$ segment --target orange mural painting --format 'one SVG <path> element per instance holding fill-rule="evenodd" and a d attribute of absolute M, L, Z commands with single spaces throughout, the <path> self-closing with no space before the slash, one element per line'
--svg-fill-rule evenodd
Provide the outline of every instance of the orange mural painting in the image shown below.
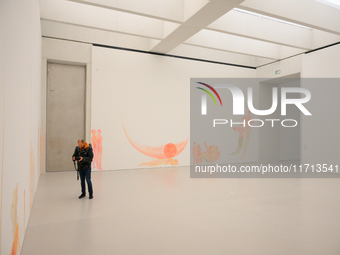
<path fill-rule="evenodd" d="M 222 153 L 218 151 L 218 146 L 210 145 L 208 146 L 206 142 L 204 143 L 206 150 L 202 155 L 203 160 L 210 163 L 218 160 L 219 158 L 220 160 L 220 153 Z"/>
<path fill-rule="evenodd" d="M 139 166 L 150 166 L 167 165 L 178 165 L 178 160 L 176 159 L 169 158 L 167 159 L 157 159 L 152 161 L 139 164 Z"/>
<path fill-rule="evenodd" d="M 237 132 L 239 132 L 238 142 L 238 146 L 237 149 L 230 155 L 235 155 L 239 153 L 243 147 L 243 152 L 241 157 L 239 158 L 243 158 L 247 150 L 247 149 L 249 142 L 251 131 L 251 127 L 248 125 L 245 127 L 240 124 L 239 126 L 232 128 Z M 251 115 L 250 111 L 248 111 L 248 115 L 244 117 L 243 118 L 246 124 L 252 118 Z M 253 123 L 252 121 L 248 124 L 252 124 Z M 245 135 L 245 139 L 244 141 L 244 137 Z"/>
<path fill-rule="evenodd" d="M 16 187 L 13 192 L 12 202 L 11 211 L 12 230 L 13 240 L 12 247 L 10 255 L 14 255 L 18 254 L 20 250 L 19 231 L 19 226 L 17 214 L 17 210 L 18 194 L 18 185 L 17 183 Z"/>
<path fill-rule="evenodd" d="M 194 164 L 200 164 L 204 161 L 210 163 L 216 161 L 221 158 L 220 157 L 221 151 L 218 151 L 218 146 L 213 145 L 209 145 L 209 147 L 206 142 L 204 143 L 206 150 L 205 152 L 202 152 L 202 150 L 199 144 L 197 146 L 195 142 L 193 144 L 193 154 Z"/>
<path fill-rule="evenodd" d="M 178 160 L 172 158 L 178 155 L 183 151 L 186 146 L 189 139 L 189 137 L 184 141 L 176 144 L 172 143 L 168 143 L 165 145 L 155 147 L 139 145 L 139 144 L 130 139 L 129 135 L 128 135 L 124 125 L 123 121 L 122 119 L 123 128 L 126 136 L 129 141 L 134 148 L 145 155 L 157 159 L 149 162 L 142 163 L 138 166 L 147 166 L 170 165 L 178 165 Z"/>
<path fill-rule="evenodd" d="M 94 153 L 93 162 L 93 168 L 95 168 L 99 170 L 102 170 L 101 162 L 102 160 L 102 140 L 101 131 L 99 128 L 97 131 L 94 129 L 92 129 L 92 135 L 91 142 L 93 149 Z"/>

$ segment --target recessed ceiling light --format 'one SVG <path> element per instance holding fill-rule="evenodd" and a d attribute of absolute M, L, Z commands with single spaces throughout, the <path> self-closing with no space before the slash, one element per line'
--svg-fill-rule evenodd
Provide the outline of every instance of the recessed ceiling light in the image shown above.
<path fill-rule="evenodd" d="M 330 6 L 335 8 L 340 9 L 340 0 L 314 0 L 316 1 Z"/>
<path fill-rule="evenodd" d="M 264 18 L 275 21 L 299 27 L 307 29 L 311 29 L 310 27 L 304 26 L 296 23 L 290 22 L 276 18 L 275 18 L 268 16 L 253 12 L 237 8 L 233 8 L 233 10 L 244 13 L 252 15 L 259 17 Z M 332 1 L 336 1 L 338 0 L 334 0 Z"/>

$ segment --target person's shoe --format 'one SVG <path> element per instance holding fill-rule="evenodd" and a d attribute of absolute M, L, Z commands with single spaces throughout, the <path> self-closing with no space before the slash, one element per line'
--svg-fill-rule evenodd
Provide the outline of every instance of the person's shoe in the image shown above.
<path fill-rule="evenodd" d="M 93 197 L 93 195 L 91 195 L 90 194 L 89 199 L 92 199 Z"/>
<path fill-rule="evenodd" d="M 82 198 L 85 197 L 85 194 L 81 194 L 79 197 L 80 200 Z"/>

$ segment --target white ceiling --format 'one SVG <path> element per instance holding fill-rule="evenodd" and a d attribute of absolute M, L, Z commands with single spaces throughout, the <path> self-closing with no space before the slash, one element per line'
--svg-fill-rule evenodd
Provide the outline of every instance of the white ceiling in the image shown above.
<path fill-rule="evenodd" d="M 340 42 L 340 9 L 334 5 L 328 5 L 325 0 L 174 0 L 40 0 L 40 8 L 42 31 L 43 36 L 77 41 L 153 52 L 234 64 L 256 67 L 331 44 Z M 340 0 L 331 0 L 335 2 Z"/>

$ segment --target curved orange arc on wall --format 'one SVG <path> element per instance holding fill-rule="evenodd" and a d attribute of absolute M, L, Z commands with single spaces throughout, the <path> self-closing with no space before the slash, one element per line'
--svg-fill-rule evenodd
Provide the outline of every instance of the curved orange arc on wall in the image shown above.
<path fill-rule="evenodd" d="M 176 144 L 173 145 L 175 145 L 177 149 L 176 153 L 172 153 L 167 156 L 165 155 L 164 151 L 165 147 L 171 147 L 172 143 L 164 145 L 155 147 L 145 146 L 139 144 L 130 139 L 129 135 L 128 135 L 126 130 L 122 119 L 123 128 L 127 138 L 133 147 L 145 155 L 148 156 L 153 157 L 151 158 L 166 159 L 170 157 L 168 156 L 174 157 L 181 153 L 184 149 L 187 144 L 189 137 L 184 141 Z"/>

